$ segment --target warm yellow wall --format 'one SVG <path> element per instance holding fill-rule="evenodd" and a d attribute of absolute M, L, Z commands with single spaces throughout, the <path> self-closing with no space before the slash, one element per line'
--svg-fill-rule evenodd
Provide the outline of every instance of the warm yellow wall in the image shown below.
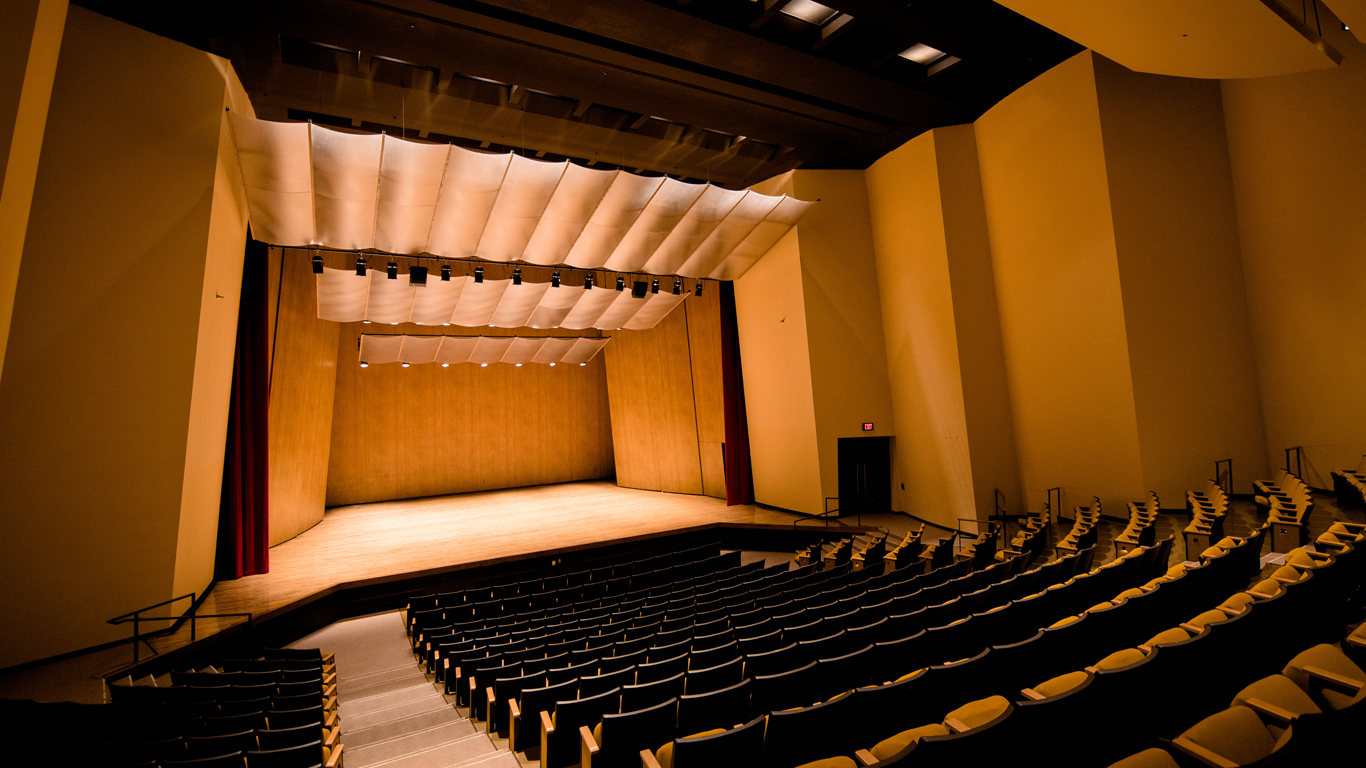
<path fill-rule="evenodd" d="M 1257 80 L 1229 80 L 1221 84 L 1249 307 L 1262 397 L 1270 468 L 1282 466 L 1285 446 L 1304 446 L 1306 480 L 1317 487 L 1331 487 L 1329 470 L 1354 467 L 1366 451 L 1366 357 L 1360 340 L 1366 325 L 1366 238 L 1363 234 L 1366 209 L 1366 47 L 1344 32 L 1325 30 L 1325 37 L 1346 56 L 1341 66 L 1333 70 Z"/>
<path fill-rule="evenodd" d="M 955 321 L 936 156 L 936 132 L 923 134 L 879 160 L 866 174 L 892 402 L 895 416 L 896 487 L 902 500 L 898 509 L 946 527 L 956 527 L 956 518 L 974 516 L 975 503 L 955 330 Z"/>
<path fill-rule="evenodd" d="M 817 442 L 817 431 L 802 282 L 802 270 L 797 231 L 793 230 L 786 235 L 735 284 L 738 332 L 742 362 L 755 496 L 757 502 L 813 514 L 822 512 L 821 462 Z"/>
<path fill-rule="evenodd" d="M 0 370 L 2 374 L 17 282 L 51 92 L 68 5 L 67 0 L 8 0 L 0 6 Z"/>
<path fill-rule="evenodd" d="M 1048 487 L 1063 486 L 1068 504 L 1082 503 L 1099 494 L 1108 509 L 1122 513 L 1124 501 L 1142 498 L 1144 485 L 1116 248 L 1091 52 L 1080 53 L 1004 99 L 975 123 L 982 182 L 1022 481 L 1030 509 L 1043 503 Z"/>
<path fill-rule="evenodd" d="M 822 497 L 838 497 L 838 438 L 894 435 L 891 398 L 866 184 L 863 171 L 799 170 L 792 174 L 793 193 L 801 200 L 820 200 L 796 225 L 801 267 L 801 276 Z M 873 422 L 875 431 L 862 432 L 864 422 Z"/>
<path fill-rule="evenodd" d="M 234 219 L 230 179 L 218 173 L 227 85 L 218 65 L 203 53 L 74 7 L 68 14 L 42 148 L 0 391 L 0 562 L 0 607 L 7 619 L 0 628 L 0 668 L 128 636 L 128 628 L 107 626 L 106 618 L 171 597 L 175 585 L 190 586 L 204 568 L 177 568 L 177 545 L 205 552 L 213 546 L 199 523 L 208 512 L 201 505 L 218 478 L 194 478 L 195 490 L 187 490 L 186 472 L 221 460 L 225 433 L 210 434 L 228 404 L 207 402 L 226 390 L 217 377 L 230 370 L 233 347 L 229 328 L 236 313 L 239 287 L 227 261 Z M 212 286 L 226 297 L 220 301 L 204 300 Z"/>
<path fill-rule="evenodd" d="M 1240 255 L 1219 82 L 1134 73 L 1100 56 L 1094 56 L 1111 210 L 1114 225 L 1145 488 L 1157 492 L 1166 507 L 1180 507 L 1184 490 L 1197 488 L 1214 475 L 1214 461 L 1233 458 L 1235 492 L 1252 492 L 1251 480 L 1266 476 L 1265 442 Z"/>

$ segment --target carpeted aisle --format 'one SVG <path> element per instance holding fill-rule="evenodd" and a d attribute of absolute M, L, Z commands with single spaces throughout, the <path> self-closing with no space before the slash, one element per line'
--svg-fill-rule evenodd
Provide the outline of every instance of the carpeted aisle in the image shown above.
<path fill-rule="evenodd" d="M 394 612 L 338 622 L 295 643 L 297 647 L 319 647 L 337 655 L 339 709 L 347 767 L 383 766 L 387 768 L 461 768 L 468 765 L 483 768 L 518 768 L 518 759 L 508 751 L 497 749 L 489 738 L 451 705 L 429 678 L 424 675 L 411 652 L 400 613 Z"/>

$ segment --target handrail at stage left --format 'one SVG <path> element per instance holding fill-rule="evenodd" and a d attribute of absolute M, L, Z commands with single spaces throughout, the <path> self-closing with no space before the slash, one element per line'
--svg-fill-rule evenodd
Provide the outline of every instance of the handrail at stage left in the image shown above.
<path fill-rule="evenodd" d="M 197 593 L 191 592 L 114 617 L 106 622 L 111 625 L 119 625 L 131 622 L 135 625 L 132 640 L 134 655 L 133 660 L 135 664 L 140 660 L 140 648 L 139 644 L 143 637 L 140 631 L 140 624 L 145 621 L 173 621 L 170 626 L 147 635 L 148 637 L 171 633 L 178 629 L 187 618 L 191 623 L 191 643 L 197 639 L 197 618 L 219 618 L 246 617 L 249 626 L 254 616 L 250 613 L 197 614 Z M 188 597 L 192 603 L 185 613 L 178 616 L 154 617 L 143 617 L 141 613 L 177 602 Z"/>

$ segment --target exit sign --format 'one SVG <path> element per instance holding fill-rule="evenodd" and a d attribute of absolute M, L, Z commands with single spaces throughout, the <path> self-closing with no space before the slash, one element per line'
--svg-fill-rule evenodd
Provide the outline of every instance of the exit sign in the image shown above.
<path fill-rule="evenodd" d="M 870 422 L 862 423 L 862 431 L 874 431 L 874 423 Z"/>

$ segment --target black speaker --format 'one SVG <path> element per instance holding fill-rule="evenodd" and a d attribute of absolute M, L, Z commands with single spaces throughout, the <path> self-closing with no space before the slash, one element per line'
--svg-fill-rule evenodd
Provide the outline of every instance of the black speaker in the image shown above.
<path fill-rule="evenodd" d="M 408 270 L 410 285 L 417 287 L 424 287 L 427 285 L 428 267 L 411 266 Z"/>
<path fill-rule="evenodd" d="M 648 288 L 648 284 L 643 281 L 635 281 L 632 286 L 632 295 L 634 298 L 641 299 L 645 298 Z"/>

